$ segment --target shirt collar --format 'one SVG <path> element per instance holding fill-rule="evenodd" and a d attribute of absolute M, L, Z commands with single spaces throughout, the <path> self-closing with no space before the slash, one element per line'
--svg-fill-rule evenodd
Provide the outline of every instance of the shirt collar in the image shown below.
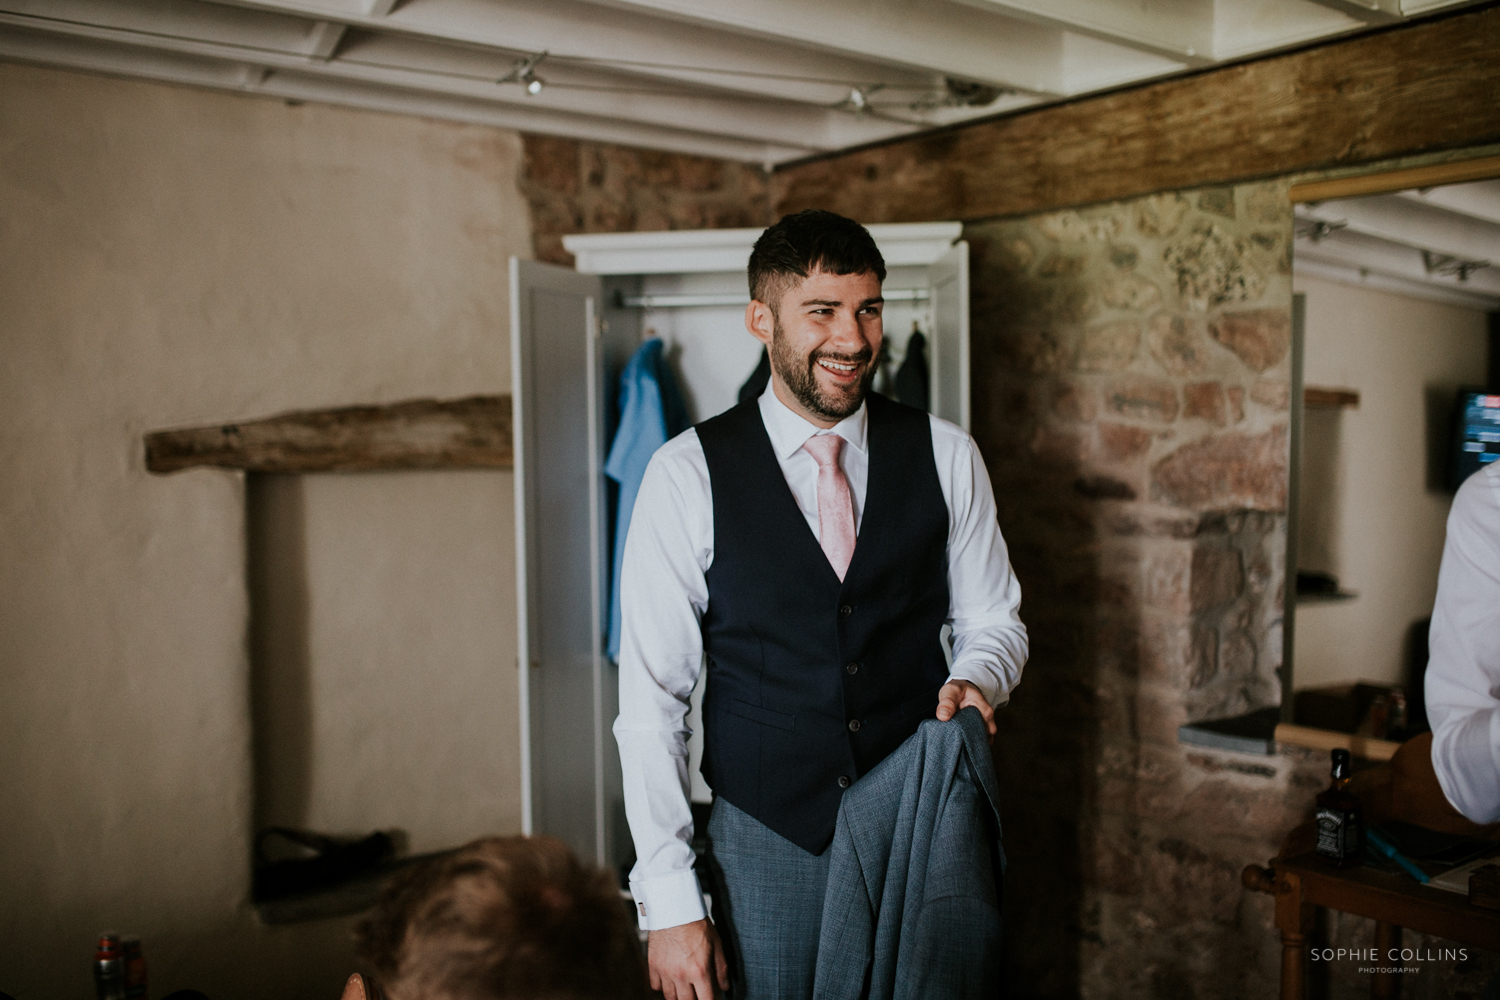
<path fill-rule="evenodd" d="M 824 433 L 836 434 L 862 453 L 866 452 L 867 409 L 863 401 L 857 410 L 830 429 L 820 428 L 786 406 L 776 395 L 773 387 L 769 382 L 758 401 L 762 419 L 778 459 L 785 460 L 801 448 L 810 437 Z"/>

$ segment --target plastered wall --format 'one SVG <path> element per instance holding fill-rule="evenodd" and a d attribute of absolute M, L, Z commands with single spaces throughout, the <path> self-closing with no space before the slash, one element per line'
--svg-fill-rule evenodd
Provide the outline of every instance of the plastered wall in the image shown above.
<path fill-rule="evenodd" d="M 1307 385 L 1355 389 L 1361 394 L 1358 408 L 1307 411 L 1302 509 L 1306 518 L 1298 557 L 1304 567 L 1335 573 L 1342 587 L 1360 595 L 1349 601 L 1298 605 L 1293 685 L 1298 689 L 1361 680 L 1399 684 L 1406 680 L 1408 635 L 1414 623 L 1431 615 L 1451 496 L 1443 485 L 1451 409 L 1459 386 L 1483 386 L 1486 376 L 1487 340 L 1485 312 L 1299 275 L 1295 287 L 1307 295 L 1304 377 Z"/>
<path fill-rule="evenodd" d="M 155 996 L 187 985 L 221 997 L 333 997 L 352 964 L 348 921 L 262 928 L 246 907 L 254 797 L 250 654 L 280 640 L 250 627 L 244 477 L 205 469 L 158 478 L 143 470 L 141 434 L 153 429 L 259 416 L 290 409 L 508 390 L 507 257 L 530 254 L 529 214 L 516 185 L 521 139 L 503 131 L 0 64 L 0 769 L 0 989 L 22 998 L 89 995 L 92 936 L 107 927 L 143 935 Z M 518 828 L 511 483 L 507 472 L 307 476 L 282 528 L 304 532 L 300 565 L 302 636 L 312 653 L 306 683 L 337 698 L 301 729 L 317 804 L 299 815 L 331 827 L 407 826 L 419 850 L 453 838 Z M 417 709 L 402 705 L 443 678 L 463 693 Z M 392 746 L 392 717 L 402 732 L 443 724 L 439 738 Z M 319 782 L 354 771 L 342 798 L 322 796 Z M 433 786 L 413 811 L 396 807 L 416 782 Z M 394 768 L 404 749 L 432 763 Z M 471 768 L 461 782 L 443 775 L 461 762 Z"/>

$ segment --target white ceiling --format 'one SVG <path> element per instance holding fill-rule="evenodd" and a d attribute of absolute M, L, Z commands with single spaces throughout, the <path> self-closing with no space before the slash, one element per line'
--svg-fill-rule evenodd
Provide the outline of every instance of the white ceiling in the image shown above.
<path fill-rule="evenodd" d="M 1490 310 L 1500 309 L 1500 179 L 1296 206 L 1296 237 L 1294 261 L 1295 271 Z"/>
<path fill-rule="evenodd" d="M 770 164 L 1263 53 L 1469 4 L 1474 0 L 0 0 L 0 58 L 509 127 L 536 132 Z"/>

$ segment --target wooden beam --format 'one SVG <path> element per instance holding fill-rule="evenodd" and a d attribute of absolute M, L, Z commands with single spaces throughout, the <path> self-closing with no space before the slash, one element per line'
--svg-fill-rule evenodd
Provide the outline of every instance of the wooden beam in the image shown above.
<path fill-rule="evenodd" d="M 1295 184 L 1290 189 L 1291 201 L 1299 203 L 1317 202 L 1491 179 L 1500 176 L 1500 156 L 1488 156 L 1402 170 L 1375 173 Z"/>
<path fill-rule="evenodd" d="M 941 219 L 969 220 L 1015 215 L 1183 189 L 1388 161 L 1395 157 L 1500 143 L 1500 8 L 1490 7 L 1278 56 L 932 133 L 830 157 L 779 166 L 773 178 L 773 202 L 779 213 L 815 207 L 838 211 L 869 223 Z"/>
<path fill-rule="evenodd" d="M 290 473 L 410 469 L 513 468 L 511 396 L 494 395 L 444 401 L 421 399 L 392 404 L 289 412 L 261 420 L 155 432 L 145 435 L 146 468 L 156 474 L 196 467 L 212 467 L 263 472 Z"/>

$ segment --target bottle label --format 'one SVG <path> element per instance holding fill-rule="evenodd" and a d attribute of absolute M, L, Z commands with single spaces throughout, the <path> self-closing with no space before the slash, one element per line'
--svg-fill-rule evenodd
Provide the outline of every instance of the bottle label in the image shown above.
<path fill-rule="evenodd" d="M 1354 856 L 1360 849 L 1359 817 L 1354 812 L 1324 807 L 1318 809 L 1316 815 L 1317 837 L 1316 852 L 1322 855 L 1342 861 Z"/>

